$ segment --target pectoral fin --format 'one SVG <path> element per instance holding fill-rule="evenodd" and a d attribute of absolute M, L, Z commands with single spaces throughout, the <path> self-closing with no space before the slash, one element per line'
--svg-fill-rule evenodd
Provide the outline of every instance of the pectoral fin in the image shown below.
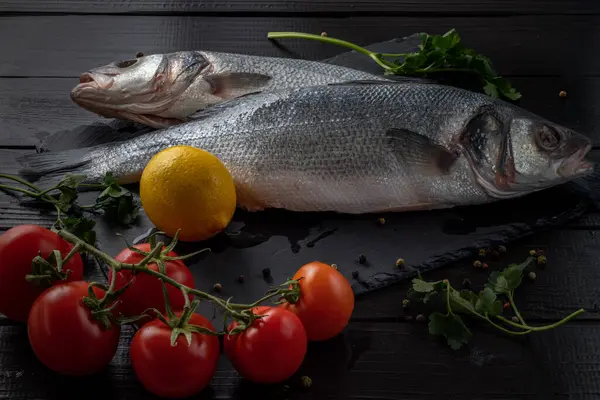
<path fill-rule="evenodd" d="M 386 137 L 390 146 L 398 159 L 402 162 L 414 167 L 425 174 L 432 176 L 436 176 L 448 174 L 450 169 L 455 162 L 458 156 L 432 141 L 427 137 L 408 130 L 392 128 L 386 132 Z"/>
<path fill-rule="evenodd" d="M 271 76 L 255 73 L 224 72 L 226 73 L 213 74 L 203 78 L 210 84 L 212 90 L 212 94 L 227 100 L 235 98 L 248 93 L 261 91 L 271 79 Z"/>

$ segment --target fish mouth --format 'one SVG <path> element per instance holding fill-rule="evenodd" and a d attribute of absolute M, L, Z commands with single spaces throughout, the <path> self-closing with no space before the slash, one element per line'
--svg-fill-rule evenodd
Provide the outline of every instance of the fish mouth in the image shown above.
<path fill-rule="evenodd" d="M 585 158 L 592 148 L 592 144 L 588 144 L 575 152 L 569 157 L 562 161 L 562 162 L 557 170 L 558 174 L 563 177 L 568 178 L 576 177 L 588 174 L 589 172 L 593 171 L 594 167 L 594 163 L 587 161 Z"/>
<path fill-rule="evenodd" d="M 97 74 L 90 72 L 86 72 L 81 74 L 79 78 L 80 83 L 71 91 L 72 96 L 78 97 L 84 94 L 89 91 L 105 90 L 109 89 L 113 86 L 114 82 L 113 76 Z"/>

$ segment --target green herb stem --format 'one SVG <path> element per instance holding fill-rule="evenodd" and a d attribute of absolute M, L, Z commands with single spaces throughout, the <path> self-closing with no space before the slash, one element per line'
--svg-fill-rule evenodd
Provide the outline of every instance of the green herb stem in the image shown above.
<path fill-rule="evenodd" d="M 471 73 L 480 74 L 477 70 L 469 68 L 460 68 L 444 67 L 432 68 L 426 67 L 428 68 L 418 69 L 414 72 L 421 73 L 427 73 L 448 72 L 466 72 Z"/>
<path fill-rule="evenodd" d="M 315 40 L 323 43 L 332 44 L 350 49 L 367 56 L 371 58 L 384 69 L 389 70 L 397 67 L 396 65 L 380 57 L 381 54 L 375 53 L 365 48 L 346 41 L 325 36 L 304 33 L 296 32 L 269 32 L 267 36 L 270 39 L 279 39 L 290 38 Z M 387 56 L 403 56 L 404 54 L 393 55 L 387 54 Z"/>
<path fill-rule="evenodd" d="M 447 314 L 445 315 L 452 315 L 453 313 L 451 308 L 450 297 L 450 291 L 451 289 L 450 284 L 448 280 L 445 280 L 443 281 L 446 287 L 446 298 Z"/>
<path fill-rule="evenodd" d="M 350 42 L 326 36 L 296 32 L 268 32 L 267 39 L 307 39 L 343 47 L 352 50 L 369 57 L 385 70 L 387 74 L 421 76 L 437 72 L 465 72 L 477 74 L 482 86 L 483 91 L 488 95 L 494 97 L 503 96 L 511 100 L 518 100 L 522 95 L 514 89 L 508 81 L 497 74 L 494 69 L 490 59 L 470 48 L 464 46 L 458 33 L 453 29 L 442 35 L 431 35 L 424 33 L 420 33 L 421 42 L 417 51 L 397 54 L 389 53 L 377 53 Z M 395 58 L 392 62 L 384 57 Z"/>
<path fill-rule="evenodd" d="M 512 331 L 505 328 L 495 323 L 487 316 L 485 316 L 485 320 L 493 326 L 498 329 L 505 333 L 512 335 L 526 335 L 532 332 L 530 330 L 516 331 Z"/>
<path fill-rule="evenodd" d="M 514 291 L 512 290 L 507 293 L 507 297 L 512 308 L 516 316 L 522 325 L 526 325 L 526 324 L 518 309 L 514 300 Z"/>
<path fill-rule="evenodd" d="M 9 190 L 19 192 L 27 195 L 34 198 L 40 198 L 40 194 L 39 193 L 35 193 L 28 190 L 8 185 L 0 184 L 0 189 Z"/>
<path fill-rule="evenodd" d="M 5 173 L 0 173 L 0 178 L 2 178 L 14 181 L 22 184 L 40 193 L 40 189 L 38 187 L 31 183 L 26 180 L 14 175 L 4 174 Z"/>
<path fill-rule="evenodd" d="M 556 328 L 562 325 L 581 314 L 586 311 L 583 309 L 579 309 L 561 320 L 549 325 L 534 327 L 526 324 L 522 324 L 516 323 L 503 317 L 499 315 L 494 317 L 500 320 L 507 324 L 517 328 L 524 329 L 531 331 L 544 331 Z"/>

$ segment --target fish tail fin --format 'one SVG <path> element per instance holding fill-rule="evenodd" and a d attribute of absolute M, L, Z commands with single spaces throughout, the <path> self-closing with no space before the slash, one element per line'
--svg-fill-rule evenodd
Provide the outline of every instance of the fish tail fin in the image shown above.
<path fill-rule="evenodd" d="M 88 165 L 92 159 L 89 148 L 83 148 L 57 152 L 47 152 L 31 154 L 19 157 L 17 160 L 22 167 L 19 171 L 19 175 L 32 182 L 38 183 L 40 187 L 50 187 L 55 185 L 67 174 L 77 174 L 86 175 Z"/>

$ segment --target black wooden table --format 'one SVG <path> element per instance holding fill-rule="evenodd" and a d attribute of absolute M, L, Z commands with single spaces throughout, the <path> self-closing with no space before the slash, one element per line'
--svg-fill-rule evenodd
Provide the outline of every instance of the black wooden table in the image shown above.
<path fill-rule="evenodd" d="M 35 151 L 36 134 L 67 129 L 94 122 L 99 118 L 73 105 L 68 94 L 80 73 L 91 67 L 136 54 L 198 49 L 279 56 L 282 52 L 266 40 L 267 31 L 323 32 L 363 45 L 423 31 L 441 33 L 456 27 L 465 42 L 491 57 L 501 74 L 507 76 L 523 92 L 523 107 L 589 135 L 598 143 L 600 111 L 600 3 L 590 0 L 379 0 L 344 1 L 340 0 L 62 0 L 0 0 L 0 171 L 15 172 L 14 156 Z M 302 390 L 296 381 L 265 388 L 242 381 L 223 356 L 210 388 L 201 395 L 206 398 L 272 398 L 409 399 L 434 398 L 468 399 L 565 398 L 600 398 L 600 323 L 596 305 L 600 289 L 600 214 L 592 213 L 568 224 L 511 244 L 502 263 L 521 260 L 531 247 L 545 249 L 549 262 L 547 270 L 518 293 L 523 312 L 533 323 L 557 320 L 582 306 L 588 310 L 583 316 L 560 328 L 518 341 L 478 327 L 469 346 L 456 353 L 428 334 L 426 325 L 407 318 L 401 304 L 409 284 L 405 282 L 358 297 L 353 319 L 341 337 L 311 347 L 300 374 L 312 377 L 313 387 Z M 78 379 L 59 377 L 42 367 L 29 348 L 25 327 L 0 318 L 0 398 L 21 399 L 75 398 L 136 399 L 150 397 L 135 380 L 127 356 L 130 331 L 123 335 L 120 349 L 108 370 L 97 376 Z M 13 198 L 0 193 L 0 231 L 22 223 L 49 224 L 50 219 L 20 206 Z M 486 274 L 473 268 L 469 259 L 428 274 L 429 279 L 449 278 L 454 283 L 466 278 L 481 284 Z M 306 41 L 293 41 L 288 46 L 299 57 L 316 60 L 339 54 L 343 49 Z M 557 96 L 562 89 L 568 92 L 567 99 Z"/>

